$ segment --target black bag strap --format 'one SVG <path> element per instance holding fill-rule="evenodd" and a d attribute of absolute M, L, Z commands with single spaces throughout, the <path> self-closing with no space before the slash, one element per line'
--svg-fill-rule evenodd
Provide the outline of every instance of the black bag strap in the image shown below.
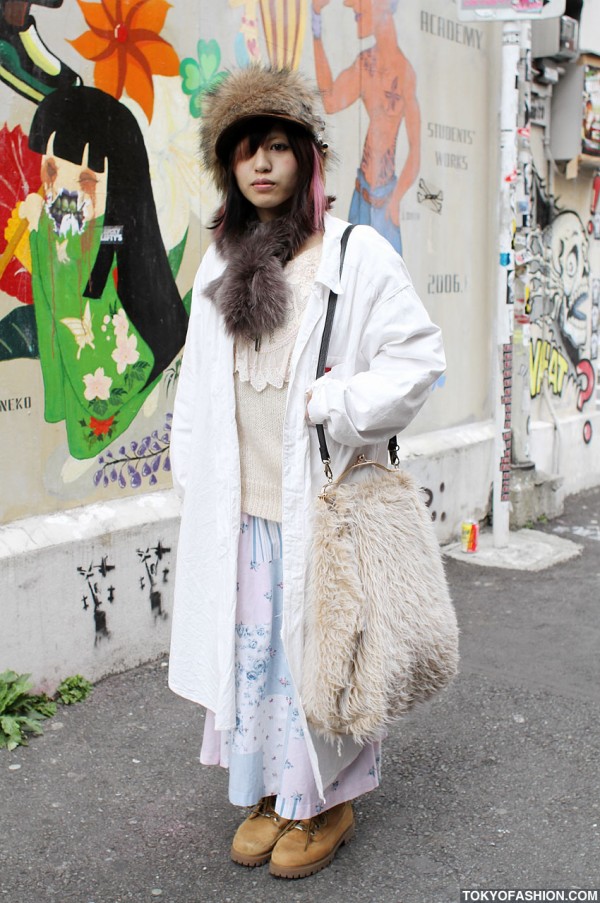
<path fill-rule="evenodd" d="M 327 313 L 318 360 L 316 378 L 320 378 L 324 374 L 327 356 L 332 332 L 333 323 L 338 297 L 337 293 L 331 290 L 329 295 Z M 332 480 L 331 461 L 327 445 L 323 424 L 316 424 L 320 453 L 327 478 Z M 354 225 L 348 225 L 341 238 L 339 275 L 341 279 L 347 244 Z M 388 441 L 388 451 L 392 465 L 396 467 L 399 463 L 398 453 L 399 449 L 395 435 Z"/>

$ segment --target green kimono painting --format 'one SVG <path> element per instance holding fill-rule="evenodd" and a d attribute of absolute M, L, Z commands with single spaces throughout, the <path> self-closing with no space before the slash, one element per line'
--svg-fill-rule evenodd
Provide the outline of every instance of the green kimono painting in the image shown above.
<path fill-rule="evenodd" d="M 49 422 L 65 421 L 70 452 L 75 458 L 85 458 L 98 452 L 127 427 L 158 380 L 146 382 L 154 364 L 154 354 L 128 318 L 117 292 L 117 272 L 114 264 L 99 299 L 90 299 L 82 296 L 103 237 L 104 216 L 83 225 L 80 233 L 77 219 L 72 216 L 72 229 L 57 235 L 56 221 L 43 209 L 38 228 L 30 237 L 32 260 L 34 306 L 45 394 L 45 419 Z"/>
<path fill-rule="evenodd" d="M 147 153 L 139 126 L 130 111 L 108 94 L 82 86 L 54 91 L 40 103 L 32 122 L 28 147 L 41 154 L 41 191 L 27 195 L 18 212 L 29 223 L 35 327 L 44 384 L 46 421 L 54 423 L 64 420 L 70 455 L 81 460 L 95 456 L 128 427 L 165 371 L 184 345 L 188 319 L 160 233 L 152 191 Z"/>

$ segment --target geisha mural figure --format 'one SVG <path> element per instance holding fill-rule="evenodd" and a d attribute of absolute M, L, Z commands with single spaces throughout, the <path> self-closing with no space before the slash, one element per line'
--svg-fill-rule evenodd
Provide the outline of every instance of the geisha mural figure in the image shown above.
<path fill-rule="evenodd" d="M 184 345 L 187 318 L 160 234 L 143 137 L 133 114 L 113 97 L 97 89 L 84 86 L 55 91 L 41 102 L 34 116 L 29 137 L 29 147 L 42 155 L 40 194 L 30 194 L 18 211 L 29 222 L 35 319 L 45 392 L 45 419 L 50 422 L 65 421 L 70 455 L 82 459 L 94 456 L 127 428 L 167 367 Z"/>
<path fill-rule="evenodd" d="M 360 53 L 353 63 L 334 79 L 323 43 L 321 11 L 331 0 L 312 0 L 312 19 L 316 73 L 326 112 L 335 113 L 350 106 L 360 98 L 369 116 L 369 122 L 348 219 L 353 223 L 373 225 L 401 254 L 400 207 L 402 199 L 418 174 L 420 163 L 420 111 L 416 95 L 416 78 L 414 70 L 399 47 L 393 15 L 398 5 L 398 0 L 344 0 L 344 5 L 353 9 L 359 39 L 375 36 L 375 45 Z M 397 140 L 404 122 L 408 144 L 407 155 L 399 175 L 395 173 Z"/>

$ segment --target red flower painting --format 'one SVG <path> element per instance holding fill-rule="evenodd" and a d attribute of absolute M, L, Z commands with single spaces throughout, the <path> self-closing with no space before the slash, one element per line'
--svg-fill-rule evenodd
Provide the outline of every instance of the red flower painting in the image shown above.
<path fill-rule="evenodd" d="M 89 427 L 95 436 L 106 436 L 114 421 L 114 415 L 106 419 L 102 420 L 90 416 Z"/>
<path fill-rule="evenodd" d="M 173 47 L 160 36 L 170 4 L 163 0 L 103 0 L 99 3 L 76 0 L 90 29 L 70 42 L 83 57 L 94 62 L 94 82 L 97 87 L 119 100 L 124 90 L 134 100 L 138 102 L 150 122 L 153 112 L 154 101 L 153 74 L 173 76 L 179 73 L 179 60 Z"/>
<path fill-rule="evenodd" d="M 18 125 L 10 131 L 5 124 L 0 130 L 0 158 L 2 162 L 2 173 L 0 177 L 0 287 L 5 293 L 23 303 L 32 304 L 31 268 L 28 236 L 25 223 L 18 217 L 18 205 L 30 193 L 37 191 L 40 186 L 40 156 L 29 150 L 27 137 Z"/>

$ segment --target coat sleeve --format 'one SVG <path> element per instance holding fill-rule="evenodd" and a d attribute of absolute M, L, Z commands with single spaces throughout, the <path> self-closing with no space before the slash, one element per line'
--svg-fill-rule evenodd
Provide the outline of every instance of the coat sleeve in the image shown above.
<path fill-rule="evenodd" d="M 197 392 L 199 388 L 197 376 L 199 363 L 203 342 L 202 308 L 205 301 L 202 297 L 202 286 L 206 284 L 211 249 L 208 249 L 194 280 L 191 309 L 174 406 L 171 434 L 170 454 L 173 485 L 177 494 L 183 497 L 185 490 L 189 468 L 189 463 L 193 418 Z"/>
<path fill-rule="evenodd" d="M 445 370 L 445 360 L 440 329 L 432 323 L 411 283 L 391 295 L 374 303 L 361 339 L 360 356 L 368 362 L 368 368 L 345 379 L 339 379 L 327 373 L 311 386 L 312 395 L 307 408 L 308 419 L 313 424 L 322 423 L 335 442 L 353 447 L 385 441 L 408 425 L 425 402 L 431 386 Z"/>

